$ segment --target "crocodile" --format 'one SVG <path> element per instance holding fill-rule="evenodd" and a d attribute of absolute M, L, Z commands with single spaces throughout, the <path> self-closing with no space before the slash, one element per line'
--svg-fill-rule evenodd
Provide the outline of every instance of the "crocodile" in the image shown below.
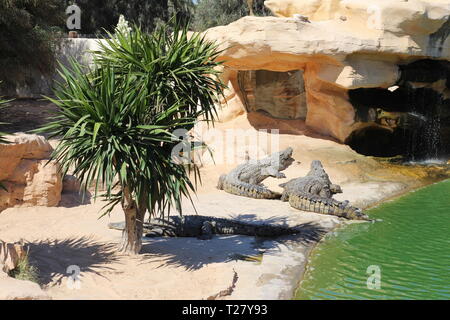
<path fill-rule="evenodd" d="M 227 174 L 222 175 L 219 179 L 217 187 L 219 190 L 223 190 L 229 193 L 236 195 L 259 199 L 279 199 L 281 194 L 270 190 L 262 184 L 262 181 L 269 177 L 282 178 L 286 178 L 286 176 L 281 172 L 290 166 L 295 161 L 292 157 L 293 149 L 289 147 L 283 151 L 277 152 L 261 160 L 250 160 L 240 165 Z"/>
<path fill-rule="evenodd" d="M 301 210 L 325 214 L 333 215 L 349 219 L 360 220 L 370 220 L 359 208 L 351 206 L 349 201 L 338 201 L 333 198 L 333 194 L 342 193 L 340 185 L 332 184 L 328 175 L 323 168 L 322 163 L 315 159 L 311 164 L 311 168 L 308 174 L 304 177 L 293 179 L 285 183 L 280 185 L 284 190 L 281 197 L 281 201 L 289 201 L 291 207 Z"/>
<path fill-rule="evenodd" d="M 296 234 L 300 232 L 299 227 L 292 227 L 263 223 L 252 223 L 223 218 L 194 215 L 184 215 L 182 216 L 170 216 L 166 219 L 156 218 L 152 218 L 144 224 L 143 228 L 145 237 L 159 237 L 163 236 L 172 237 L 196 237 L 203 240 L 211 239 L 213 234 L 230 235 L 242 235 L 264 237 L 272 237 Z M 108 228 L 116 230 L 124 230 L 125 226 L 125 222 L 109 223 Z"/>

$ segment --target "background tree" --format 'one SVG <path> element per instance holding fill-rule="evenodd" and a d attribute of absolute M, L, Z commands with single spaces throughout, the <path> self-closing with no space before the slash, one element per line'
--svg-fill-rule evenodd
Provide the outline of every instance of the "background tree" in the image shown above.
<path fill-rule="evenodd" d="M 117 24 L 120 15 L 123 14 L 127 21 L 139 25 L 144 31 L 151 32 L 159 25 L 168 22 L 172 16 L 176 16 L 181 22 L 185 22 L 191 17 L 194 5 L 193 0 L 78 0 L 74 1 L 68 0 L 64 0 L 67 5 L 75 3 L 81 8 L 82 12 L 81 28 L 80 33 L 89 35 L 100 34 L 104 34 L 106 29 L 107 32 L 112 32 Z"/>
<path fill-rule="evenodd" d="M 4 133 L 0 131 L 0 143 L 7 143 L 9 142 L 2 137 L 5 135 Z M 3 104 L 4 104 L 9 101 L 3 100 L 0 96 L 0 109 L 1 109 Z M 3 186 L 0 180 L 0 189 L 4 189 L 6 190 L 4 186 L 4 184 Z M 0 126 L 1 125 L 5 123 L 0 122 Z"/>
<path fill-rule="evenodd" d="M 62 0 L 48 0 L 44 1 L 28 0 L 0 0 L 0 79 L 7 88 L 15 88 L 16 84 L 27 84 L 32 82 L 32 76 L 29 70 L 35 70 L 43 74 L 49 74 L 54 71 L 55 60 L 54 53 L 58 44 L 59 32 L 65 23 L 65 8 Z"/>
<path fill-rule="evenodd" d="M 8 142 L 2 137 L 5 135 L 4 133 L 0 131 L 0 143 L 4 143 Z M 0 97 L 0 109 L 3 107 L 1 106 L 7 102 L 7 101 L 2 99 L 2 97 Z M 5 123 L 0 122 L 0 126 L 1 125 Z M 0 186 L 1 188 L 1 183 Z"/>
<path fill-rule="evenodd" d="M 215 44 L 207 41 L 198 34 L 187 37 L 187 27 L 175 27 L 173 33 L 164 25 L 152 34 L 148 34 L 135 27 L 130 34 L 117 34 L 102 45 L 95 59 L 96 69 L 86 75 L 79 64 L 74 62 L 70 71 L 62 67 L 63 81 L 56 91 L 56 99 L 51 99 L 59 108 L 59 114 L 53 122 L 40 130 L 62 138 L 51 157 L 61 163 L 64 175 L 70 167 L 86 188 L 96 182 L 95 196 L 100 184 L 107 189 L 103 195 L 109 202 L 106 213 L 120 203 L 124 211 L 126 224 L 120 248 L 122 252 L 136 254 L 140 251 L 144 217 L 147 209 L 151 215 L 163 214 L 174 208 L 181 212 L 182 196 L 190 197 L 190 192 L 195 192 L 196 182 L 200 178 L 198 168 L 193 163 L 181 164 L 172 160 L 172 151 L 181 141 L 171 133 L 178 129 L 191 130 L 199 117 L 211 122 L 216 114 L 215 106 L 218 96 L 223 94 L 223 86 L 219 80 L 216 59 L 219 53 Z M 191 170 L 195 179 L 193 184 L 188 176 Z"/>
<path fill-rule="evenodd" d="M 248 6 L 249 2 L 246 0 L 199 0 L 195 8 L 193 27 L 197 31 L 203 31 L 209 28 L 221 25 L 226 25 L 241 18 L 250 14 L 251 13 Z M 272 14 L 264 5 L 264 0 L 253 0 L 253 14 L 257 16 L 267 16 Z"/>
<path fill-rule="evenodd" d="M 160 24 L 168 22 L 174 15 L 180 23 L 184 23 L 189 20 L 193 20 L 193 28 L 198 31 L 203 31 L 210 27 L 228 24 L 244 16 L 251 14 L 249 7 L 251 3 L 254 15 L 261 16 L 271 15 L 270 10 L 264 7 L 264 0 L 188 0 L 80 0 L 72 1 L 66 0 L 66 4 L 76 3 L 82 10 L 82 34 L 103 34 L 105 30 L 112 33 L 118 21 L 120 14 L 124 15 L 127 21 L 140 25 L 143 30 L 148 31 L 152 31 Z"/>

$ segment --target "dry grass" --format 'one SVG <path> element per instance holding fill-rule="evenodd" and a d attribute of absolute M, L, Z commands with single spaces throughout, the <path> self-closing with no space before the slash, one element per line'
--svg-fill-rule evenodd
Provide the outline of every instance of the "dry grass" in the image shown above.
<path fill-rule="evenodd" d="M 9 274 L 12 277 L 19 280 L 24 280 L 31 281 L 37 283 L 39 283 L 38 276 L 38 272 L 37 268 L 31 265 L 30 265 L 29 261 L 28 256 L 25 256 L 24 258 L 20 260 L 16 268 L 10 271 Z"/>

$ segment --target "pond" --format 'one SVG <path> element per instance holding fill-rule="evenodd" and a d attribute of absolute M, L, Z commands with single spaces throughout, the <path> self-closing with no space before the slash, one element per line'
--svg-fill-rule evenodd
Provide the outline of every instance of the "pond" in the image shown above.
<path fill-rule="evenodd" d="M 310 262 L 296 295 L 296 299 L 308 300 L 313 299 L 450 299 L 450 181 L 447 180 L 416 191 L 367 211 L 369 216 L 378 220 L 373 223 L 361 223 L 349 225 L 327 235 L 324 239 L 313 251 Z"/>

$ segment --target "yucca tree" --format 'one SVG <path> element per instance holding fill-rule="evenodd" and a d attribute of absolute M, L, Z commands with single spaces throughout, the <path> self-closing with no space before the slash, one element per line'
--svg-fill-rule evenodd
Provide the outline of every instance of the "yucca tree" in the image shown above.
<path fill-rule="evenodd" d="M 181 141 L 171 133 L 178 129 L 191 130 L 199 116 L 208 121 L 214 120 L 216 99 L 223 91 L 223 86 L 217 77 L 217 46 L 198 35 L 188 36 L 186 27 L 176 27 L 173 35 L 166 32 L 168 27 L 164 26 L 153 34 L 146 34 L 137 27 L 133 28 L 131 35 L 117 34 L 109 40 L 96 55 L 94 70 L 86 74 L 78 63 L 73 62 L 70 68 L 62 68 L 60 73 L 63 80 L 55 91 L 56 99 L 51 99 L 59 108 L 59 115 L 49 124 L 40 130 L 62 138 L 51 157 L 60 162 L 64 175 L 70 167 L 86 188 L 96 182 L 95 196 L 100 185 L 105 186 L 104 196 L 108 202 L 106 213 L 120 203 L 125 214 L 126 227 L 120 246 L 120 252 L 135 254 L 140 252 L 144 218 L 147 210 L 151 215 L 164 214 L 174 208 L 181 212 L 182 196 L 190 198 L 190 193 L 195 191 L 200 174 L 194 163 L 181 164 L 172 160 L 172 151 Z M 189 179 L 190 173 L 194 175 L 194 183 Z"/>

